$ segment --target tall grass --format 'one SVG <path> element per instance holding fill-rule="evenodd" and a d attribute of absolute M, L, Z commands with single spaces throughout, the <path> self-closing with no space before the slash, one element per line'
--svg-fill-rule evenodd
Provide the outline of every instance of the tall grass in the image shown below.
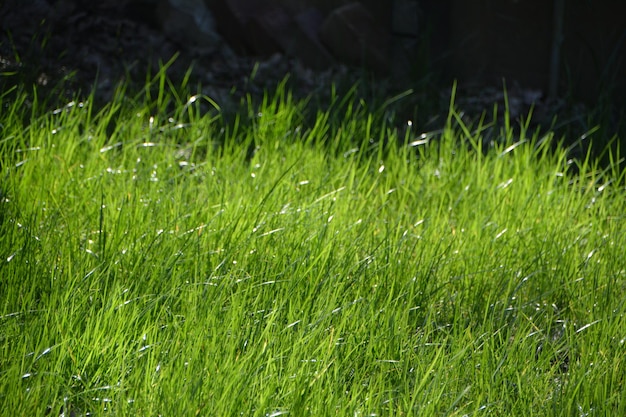
<path fill-rule="evenodd" d="M 492 149 L 482 149 L 481 128 L 464 126 L 452 107 L 447 128 L 437 137 L 419 137 L 409 130 L 403 138 L 364 104 L 340 97 L 307 128 L 302 123 L 306 103 L 294 102 L 283 89 L 257 107 L 251 106 L 230 125 L 221 124 L 219 111 L 201 111 L 209 98 L 177 94 L 162 83 L 157 97 L 129 99 L 122 94 L 98 112 L 87 100 L 41 115 L 34 104 L 29 118 L 20 99 L 2 103 L 0 243 L 0 410 L 8 415 L 334 415 L 626 415 L 625 230 L 623 174 L 596 167 L 590 159 L 579 161 L 577 173 L 550 135 L 507 136 Z"/>

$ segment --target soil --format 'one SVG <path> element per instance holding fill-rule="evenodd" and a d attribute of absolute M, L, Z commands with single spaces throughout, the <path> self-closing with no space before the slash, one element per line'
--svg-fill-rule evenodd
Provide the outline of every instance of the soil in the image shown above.
<path fill-rule="evenodd" d="M 4 95 L 13 93 L 16 87 L 31 91 L 31 86 L 37 86 L 38 95 L 48 97 L 49 106 L 58 106 L 94 91 L 95 101 L 105 103 L 111 99 L 120 85 L 125 85 L 128 91 L 139 91 L 146 84 L 146 74 L 155 74 L 165 65 L 173 85 L 179 85 L 189 74 L 188 85 L 195 86 L 218 103 L 224 112 L 237 112 L 243 98 L 250 96 L 260 100 L 289 74 L 289 87 L 296 98 L 315 97 L 311 102 L 320 106 L 328 104 L 332 83 L 348 89 L 357 81 L 363 81 L 358 93 L 378 104 L 402 91 L 383 78 L 375 78 L 364 71 L 339 65 L 323 71 L 312 71 L 296 60 L 277 54 L 270 57 L 254 57 L 236 54 L 230 47 L 222 42 L 209 49 L 178 43 L 164 35 L 154 24 L 150 17 L 127 9 L 124 1 L 6 0 L 0 6 L 0 91 Z M 533 107 L 533 126 L 553 127 L 554 114 L 559 113 L 569 127 L 574 126 L 574 136 L 578 137 L 590 128 L 585 121 L 587 110 L 582 104 L 568 104 L 563 100 L 545 100 L 540 91 L 529 90 L 510 84 L 507 88 L 509 111 L 512 120 L 523 119 Z M 438 86 L 426 79 L 404 88 L 413 88 L 415 93 L 399 102 L 393 110 L 399 129 L 412 119 L 414 132 L 436 131 L 445 124 L 451 88 Z M 465 120 L 469 123 L 485 111 L 491 116 L 495 102 L 501 111 L 505 104 L 502 86 L 457 90 L 456 107 L 463 110 Z"/>
<path fill-rule="evenodd" d="M 260 97 L 266 91 L 270 91 L 290 73 L 289 85 L 296 97 L 304 97 L 323 90 L 330 91 L 330 83 L 342 80 L 347 84 L 357 80 L 362 73 L 339 66 L 315 72 L 304 67 L 300 62 L 278 54 L 268 57 L 254 57 L 235 54 L 228 45 L 221 43 L 211 48 L 201 48 L 191 45 L 180 44 L 164 35 L 153 23 L 149 16 L 137 16 L 124 6 L 124 1 L 89 2 L 33 0 L 29 1 L 7 0 L 0 8 L 0 89 L 5 92 L 15 85 L 35 85 L 47 95 L 56 97 L 60 101 L 68 101 L 95 90 L 96 99 L 101 102 L 111 100 L 118 86 L 123 84 L 130 90 L 137 90 L 145 86 L 146 74 L 155 74 L 166 64 L 168 77 L 178 86 L 190 71 L 188 85 L 202 85 L 202 91 L 224 107 L 236 106 L 240 98 L 249 94 Z"/>

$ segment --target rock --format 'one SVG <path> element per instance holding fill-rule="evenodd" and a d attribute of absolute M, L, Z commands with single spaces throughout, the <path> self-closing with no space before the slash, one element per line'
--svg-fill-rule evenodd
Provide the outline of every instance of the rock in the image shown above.
<path fill-rule="evenodd" d="M 356 66 L 364 66 L 377 72 L 383 74 L 387 73 L 389 68 L 388 61 L 388 35 L 377 26 L 375 19 L 365 6 L 357 2 L 354 2 L 338 8 L 331 12 L 321 26 L 320 37 L 323 42 L 337 59 L 349 65 Z"/>
<path fill-rule="evenodd" d="M 248 31 L 249 24 L 252 19 L 261 14 L 267 13 L 273 6 L 267 0 L 218 0 L 211 3 L 211 7 L 215 14 L 218 18 L 216 22 L 220 32 L 231 47 L 238 52 L 250 52 L 263 55 L 270 55 L 279 51 L 278 45 L 271 39 L 261 33 L 260 32 L 256 38 L 251 40 L 251 36 Z"/>
<path fill-rule="evenodd" d="M 216 30 L 214 20 L 211 12 L 206 6 L 202 0 L 160 0 L 157 9 L 157 19 L 165 35 L 179 44 L 188 45 L 203 49 L 212 49 L 216 47 L 221 40 Z"/>
<path fill-rule="evenodd" d="M 333 64 L 333 58 L 320 42 L 317 35 L 322 19 L 322 14 L 313 9 L 304 12 L 292 19 L 282 8 L 275 8 L 265 13 L 260 15 L 251 20 L 249 31 L 251 37 L 257 38 L 260 33 L 262 38 L 271 38 L 285 54 L 298 59 L 308 66 L 314 69 L 324 69 Z"/>
<path fill-rule="evenodd" d="M 424 64 L 425 59 L 419 56 L 420 46 L 419 38 L 420 34 L 420 22 L 419 17 L 421 16 L 418 2 L 415 0 L 395 0 L 393 4 L 391 28 L 392 38 L 390 50 L 391 68 L 390 73 L 393 85 L 400 88 L 408 83 L 418 75 L 420 66 Z"/>
<path fill-rule="evenodd" d="M 297 41 L 293 49 L 292 54 L 302 60 L 303 63 L 309 67 L 317 70 L 326 69 L 333 64 L 334 60 L 326 48 L 322 45 L 319 35 L 320 29 L 324 19 L 323 14 L 318 10 L 314 8 L 310 8 L 301 12 L 295 16 L 295 20 L 297 27 Z"/>
<path fill-rule="evenodd" d="M 321 13 L 314 9 L 305 10 L 294 17 L 282 6 L 263 0 L 226 0 L 214 4 L 215 15 L 219 16 L 218 23 L 221 31 L 229 44 L 240 50 L 246 50 L 259 57 L 269 57 L 279 52 L 302 60 L 306 66 L 316 69 L 324 69 L 333 64 L 333 58 L 320 42 L 318 37 L 318 33 L 323 17 Z"/>
<path fill-rule="evenodd" d="M 392 31 L 395 35 L 399 35 L 405 37 L 411 37 L 416 38 L 419 34 L 419 7 L 417 1 L 413 0 L 394 0 L 392 12 Z"/>
<path fill-rule="evenodd" d="M 293 48 L 293 33 L 295 29 L 295 24 L 285 10 L 277 6 L 272 6 L 263 10 L 249 20 L 246 28 L 247 32 L 248 42 L 253 45 L 256 52 L 264 55 L 283 51 L 288 52 Z"/>

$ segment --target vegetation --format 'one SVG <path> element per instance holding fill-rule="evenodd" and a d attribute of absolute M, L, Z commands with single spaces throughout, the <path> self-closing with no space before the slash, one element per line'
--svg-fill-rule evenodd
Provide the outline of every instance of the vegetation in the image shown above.
<path fill-rule="evenodd" d="M 402 132 L 387 124 L 384 112 L 335 93 L 332 105 L 305 124 L 306 102 L 294 102 L 283 88 L 225 125 L 216 104 L 205 97 L 184 95 L 160 77 L 135 100 L 122 94 L 98 111 L 88 101 L 71 103 L 52 112 L 42 112 L 36 97 L 15 91 L 2 99 L 0 150 L 2 200 L 0 210 L 0 408 L 16 415 L 252 415 L 256 416 L 483 415 L 626 415 L 626 343 L 625 177 L 618 169 L 602 169 L 589 158 L 572 161 L 552 133 L 538 135 L 504 121 L 500 141 L 487 148 L 481 137 L 486 121 L 467 127 L 451 107 L 446 129 L 436 135 Z"/>

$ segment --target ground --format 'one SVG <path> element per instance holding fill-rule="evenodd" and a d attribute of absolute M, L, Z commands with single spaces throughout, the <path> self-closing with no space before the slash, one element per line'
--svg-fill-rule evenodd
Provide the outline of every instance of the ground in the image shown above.
<path fill-rule="evenodd" d="M 290 86 L 296 97 L 316 96 L 316 104 L 327 103 L 331 84 L 340 83 L 347 87 L 358 80 L 363 80 L 365 98 L 376 97 L 379 103 L 403 91 L 402 87 L 389 88 L 389 80 L 373 77 L 360 70 L 339 66 L 322 71 L 312 71 L 296 60 L 282 55 L 256 57 L 239 55 L 223 42 L 207 48 L 178 43 L 164 35 L 146 16 L 121 9 L 124 2 L 91 2 L 34 0 L 27 2 L 8 0 L 0 8 L 0 90 L 7 93 L 14 86 L 38 85 L 39 94 L 55 98 L 53 105 L 60 105 L 95 89 L 95 99 L 102 103 L 108 102 L 122 82 L 137 90 L 145 85 L 146 73 L 154 73 L 165 63 L 177 56 L 169 68 L 168 76 L 178 84 L 191 66 L 190 86 L 201 85 L 201 92 L 217 102 L 225 112 L 236 112 L 243 97 L 250 96 L 260 98 L 265 91 L 271 91 L 289 73 Z M 541 91 L 527 89 L 509 81 L 507 88 L 510 115 L 515 124 L 533 108 L 533 127 L 558 129 L 565 125 L 574 131 L 568 133 L 575 140 L 594 126 L 588 122 L 586 106 L 576 103 L 568 103 L 564 100 L 546 100 Z M 450 88 L 449 84 L 433 82 L 434 77 L 408 84 L 404 90 L 412 89 L 416 93 L 401 101 L 394 110 L 398 127 L 412 119 L 414 128 L 420 131 L 435 131 L 441 128 L 446 119 Z M 459 88 L 456 103 L 469 123 L 484 111 L 491 113 L 494 103 L 498 104 L 501 113 L 505 106 L 502 86 L 476 86 L 472 89 Z M 619 116 L 609 114 L 607 124 L 619 125 Z M 554 114 L 560 114 L 559 122 L 554 126 Z"/>
<path fill-rule="evenodd" d="M 294 89 L 298 95 L 304 96 L 340 77 L 347 77 L 348 70 L 344 67 L 331 68 L 322 72 L 312 72 L 294 60 L 280 55 L 265 57 L 249 57 L 235 54 L 228 45 L 221 43 L 211 48 L 204 48 L 176 43 L 150 24 L 150 20 L 133 16 L 115 4 L 81 5 L 76 2 L 58 1 L 52 4 L 45 0 L 36 0 L 25 4 L 11 1 L 0 7 L 0 25 L 3 29 L 0 35 L 0 70 L 3 74 L 1 82 L 3 91 L 19 82 L 26 84 L 36 84 L 45 91 L 55 91 L 66 99 L 71 99 L 75 94 L 90 91 L 95 86 L 98 100 L 106 101 L 111 98 L 116 86 L 121 82 L 144 86 L 147 71 L 155 72 L 164 63 L 177 56 L 167 73 L 175 83 L 182 80 L 189 67 L 193 68 L 191 78 L 193 84 L 201 83 L 204 92 L 219 102 L 230 100 L 231 92 L 261 94 L 265 89 L 274 87 L 287 73 L 291 74 Z M 254 72 L 254 81 L 249 80 Z"/>

